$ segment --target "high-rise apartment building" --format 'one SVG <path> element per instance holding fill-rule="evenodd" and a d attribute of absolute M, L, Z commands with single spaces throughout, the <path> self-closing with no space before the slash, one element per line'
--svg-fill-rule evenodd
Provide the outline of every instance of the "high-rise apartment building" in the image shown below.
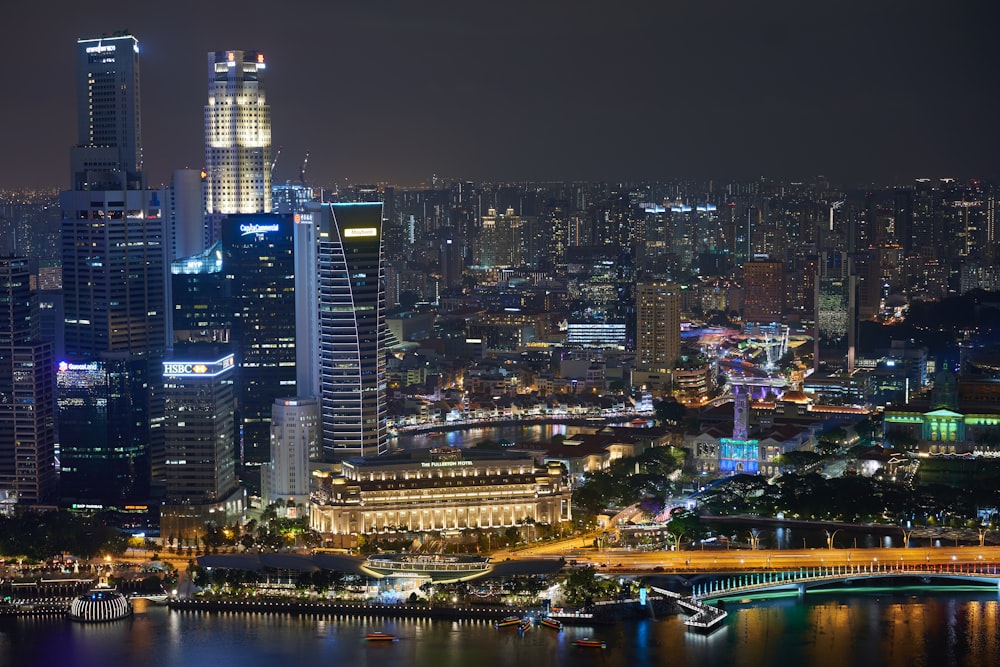
<path fill-rule="evenodd" d="M 15 499 L 20 504 L 35 504 L 51 500 L 55 492 L 56 479 L 55 458 L 55 378 L 51 343 L 39 341 L 36 297 L 29 285 L 30 272 L 27 258 L 0 257 L 0 495 Z"/>
<path fill-rule="evenodd" d="M 119 33 L 111 37 L 79 40 L 77 76 L 79 144 L 71 152 L 72 189 L 61 193 L 63 286 L 66 360 L 61 372 L 69 374 L 59 385 L 72 392 L 78 372 L 86 375 L 87 392 L 96 392 L 88 409 L 73 399 L 60 395 L 60 455 L 64 496 L 106 502 L 147 497 L 152 461 L 157 460 L 159 418 L 157 396 L 162 355 L 166 345 L 165 238 L 163 205 L 159 191 L 143 189 L 138 91 L 138 41 L 132 36 Z"/>
<path fill-rule="evenodd" d="M 298 314 L 299 376 L 299 396 L 320 396 L 324 451 L 334 457 L 382 455 L 388 451 L 386 419 L 386 290 L 384 248 L 382 233 L 382 203 L 374 203 L 309 205 L 306 212 L 298 216 L 296 228 L 297 262 L 304 270 L 296 272 L 296 290 L 300 304 L 316 304 L 314 308 L 301 308 Z"/>
<path fill-rule="evenodd" d="M 781 321 L 785 306 L 785 267 L 781 261 L 748 261 L 743 264 L 744 273 L 743 286 L 744 290 L 743 309 L 743 321 L 748 322 L 768 323 Z"/>
<path fill-rule="evenodd" d="M 265 67 L 264 55 L 256 51 L 229 50 L 208 53 L 208 102 L 205 107 L 206 211 L 210 214 L 258 213 L 271 211 L 272 198 L 270 164 L 271 144 L 271 120 L 263 83 Z"/>
<path fill-rule="evenodd" d="M 665 282 L 637 283 L 636 291 L 636 368 L 642 371 L 658 373 L 666 373 L 673 367 L 680 354 L 680 291 L 677 285 Z"/>

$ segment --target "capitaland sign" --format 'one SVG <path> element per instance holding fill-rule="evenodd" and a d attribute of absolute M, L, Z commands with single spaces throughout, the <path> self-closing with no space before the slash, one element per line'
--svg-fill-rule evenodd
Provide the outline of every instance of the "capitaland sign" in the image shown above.
<path fill-rule="evenodd" d="M 362 227 L 360 228 L 348 228 L 343 230 L 343 236 L 346 238 L 378 237 L 378 230 L 374 227 Z"/>
<path fill-rule="evenodd" d="M 242 223 L 239 227 L 242 236 L 271 233 L 279 231 L 279 224 L 277 223 L 262 224 L 254 223 Z"/>
<path fill-rule="evenodd" d="M 70 363 L 63 361 L 58 364 L 58 370 L 62 372 L 71 371 L 95 371 L 99 370 L 99 362 L 75 363 Z"/>
<path fill-rule="evenodd" d="M 218 361 L 212 362 L 186 362 L 180 361 L 164 362 L 164 374 L 174 376 L 211 376 L 216 375 L 230 368 L 234 365 L 234 357 L 230 355 Z"/>

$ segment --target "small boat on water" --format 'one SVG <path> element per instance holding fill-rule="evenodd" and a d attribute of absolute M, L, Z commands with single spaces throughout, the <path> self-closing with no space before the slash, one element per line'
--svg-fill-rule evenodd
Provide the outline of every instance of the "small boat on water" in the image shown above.
<path fill-rule="evenodd" d="M 530 631 L 532 624 L 530 619 L 525 619 L 519 624 L 518 629 L 519 633 L 525 633 Z"/>
<path fill-rule="evenodd" d="M 557 631 L 561 631 L 563 627 L 562 622 L 556 619 L 545 617 L 540 620 L 539 624 L 543 626 Z"/>
<path fill-rule="evenodd" d="M 588 638 L 583 638 L 581 639 L 577 639 L 574 643 L 577 647 L 586 648 L 598 648 L 602 649 L 606 648 L 606 643 L 602 641 Z"/>
<path fill-rule="evenodd" d="M 506 627 L 519 626 L 522 621 L 521 617 L 517 616 L 508 616 L 501 619 L 495 623 L 495 627 L 499 628 Z"/>
<path fill-rule="evenodd" d="M 398 641 L 398 637 L 392 634 L 381 632 L 373 632 L 366 634 L 365 641 L 376 642 L 393 642 Z"/>

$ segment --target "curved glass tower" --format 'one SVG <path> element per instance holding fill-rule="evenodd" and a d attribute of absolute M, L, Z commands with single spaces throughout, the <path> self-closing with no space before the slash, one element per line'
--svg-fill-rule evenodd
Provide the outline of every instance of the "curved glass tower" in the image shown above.
<path fill-rule="evenodd" d="M 387 329 L 385 320 L 386 302 L 384 254 L 382 231 L 382 203 L 368 203 L 312 205 L 296 219 L 300 225 L 310 227 L 305 244 L 315 249 L 317 259 L 311 265 L 317 267 L 313 285 L 311 276 L 299 282 L 309 300 L 315 293 L 318 303 L 314 334 L 308 324 L 300 328 L 301 353 L 318 358 L 319 377 L 312 376 L 300 386 L 300 392 L 318 393 L 320 397 L 324 452 L 336 458 L 361 455 L 369 458 L 387 453 L 385 360 Z M 299 302 L 303 310 L 310 309 L 307 302 Z"/>

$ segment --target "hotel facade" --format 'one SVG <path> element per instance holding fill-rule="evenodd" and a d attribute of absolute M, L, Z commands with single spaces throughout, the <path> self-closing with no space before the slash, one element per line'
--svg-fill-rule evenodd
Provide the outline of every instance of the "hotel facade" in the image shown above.
<path fill-rule="evenodd" d="M 310 528 L 326 536 L 368 534 L 395 530 L 409 532 L 459 531 L 465 529 L 500 529 L 533 524 L 555 524 L 571 520 L 571 493 L 563 467 L 556 463 L 540 466 L 528 452 L 478 452 L 453 450 L 449 448 L 388 456 L 377 459 L 351 459 L 343 462 L 341 475 L 320 476 L 310 504 Z"/>

